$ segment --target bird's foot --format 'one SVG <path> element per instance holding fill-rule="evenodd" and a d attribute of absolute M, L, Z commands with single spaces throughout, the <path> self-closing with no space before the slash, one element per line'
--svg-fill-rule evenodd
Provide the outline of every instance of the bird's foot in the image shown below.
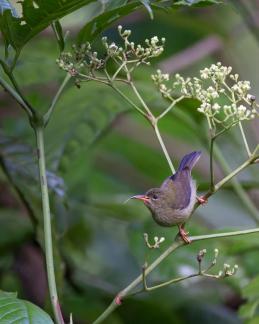
<path fill-rule="evenodd" d="M 196 197 L 198 202 L 202 205 L 206 204 L 208 201 L 208 200 L 205 196 L 197 197 L 199 196 Z"/>
<path fill-rule="evenodd" d="M 187 232 L 181 227 L 179 227 L 179 234 L 184 242 L 187 244 L 190 244 L 191 242 L 190 238 L 188 236 L 189 232 Z"/>
<path fill-rule="evenodd" d="M 122 304 L 122 299 L 119 293 L 115 298 L 115 304 L 119 306 Z"/>

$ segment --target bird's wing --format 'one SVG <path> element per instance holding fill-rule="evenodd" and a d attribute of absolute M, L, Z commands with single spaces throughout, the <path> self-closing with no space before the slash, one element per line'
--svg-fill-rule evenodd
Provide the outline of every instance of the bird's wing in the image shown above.
<path fill-rule="evenodd" d="M 172 201 L 170 201 L 170 206 L 174 209 L 184 209 L 189 206 L 192 190 L 191 184 L 192 182 L 190 171 L 185 169 L 185 170 L 176 172 L 178 173 L 176 177 L 172 176 L 166 179 L 161 186 L 162 189 L 167 190 L 170 197 L 172 197 Z"/>

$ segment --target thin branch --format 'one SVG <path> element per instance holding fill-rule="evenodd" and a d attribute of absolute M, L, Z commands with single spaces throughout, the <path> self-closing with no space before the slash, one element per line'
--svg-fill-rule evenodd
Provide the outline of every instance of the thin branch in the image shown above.
<path fill-rule="evenodd" d="M 157 123 L 155 123 L 154 128 L 155 132 L 159 142 L 164 154 L 170 168 L 173 175 L 175 173 L 175 169 L 172 162 L 168 152 L 161 136 Z"/>
<path fill-rule="evenodd" d="M 259 157 L 257 153 L 257 146 L 250 158 L 241 165 L 232 171 L 223 157 L 218 147 L 214 143 L 214 150 L 216 158 L 220 163 L 223 169 L 228 175 L 225 177 L 214 186 L 214 190 L 209 192 L 203 197 L 207 199 L 215 193 L 228 182 L 231 181 L 232 184 L 239 198 L 242 202 L 249 212 L 249 214 L 258 225 L 259 223 L 259 213 L 257 209 L 244 190 L 239 182 L 235 179 L 233 179 L 236 175 L 242 171 L 247 167 L 255 162 Z M 198 207 L 199 203 L 196 203 L 195 209 Z"/>
<path fill-rule="evenodd" d="M 186 97 L 182 96 L 176 99 L 172 99 L 172 102 L 167 109 L 163 112 L 156 118 L 157 120 L 157 121 L 164 117 L 176 104 L 185 98 Z"/>
<path fill-rule="evenodd" d="M 110 85 L 112 89 L 113 89 L 123 98 L 135 109 L 143 116 L 148 119 L 148 118 L 145 112 L 139 107 L 127 96 L 113 83 L 110 84 Z"/>
<path fill-rule="evenodd" d="M 37 145 L 38 157 L 38 164 L 40 184 L 42 201 L 43 219 L 44 225 L 44 237 L 45 253 L 47 273 L 48 282 L 51 302 L 53 311 L 55 318 L 57 324 L 64 324 L 64 322 L 60 308 L 60 305 L 58 297 L 56 284 L 53 253 L 52 240 L 51 220 L 49 200 L 48 187 L 47 181 L 45 159 L 44 136 L 44 128 L 40 127 L 34 127 L 35 132 Z"/>
<path fill-rule="evenodd" d="M 119 308 L 120 303 L 118 303 L 118 297 L 120 302 L 125 298 L 130 295 L 130 292 L 134 289 L 140 284 L 141 284 L 143 280 L 143 276 L 141 273 L 133 282 L 120 292 L 104 312 L 95 320 L 93 324 L 97 324 L 102 323 L 118 306 Z M 259 228 L 254 229 L 221 233 L 204 235 L 191 237 L 190 238 L 192 242 L 195 242 L 217 238 L 220 238 L 244 235 L 256 233 L 259 233 Z M 167 249 L 167 250 L 160 255 L 150 266 L 145 269 L 145 275 L 150 273 L 165 259 L 173 252 L 177 249 L 184 245 L 184 241 L 176 239 Z"/>
<path fill-rule="evenodd" d="M 12 68 L 10 69 L 8 65 L 0 59 L 0 63 L 6 75 L 7 75 L 11 82 L 14 88 L 15 89 L 13 89 L 9 86 L 8 88 L 4 88 L 14 97 L 13 93 L 9 92 L 12 90 L 10 89 L 14 90 L 12 92 L 16 91 L 16 92 L 22 100 L 23 104 L 22 105 L 23 109 L 26 111 L 29 116 L 30 117 L 34 116 L 35 112 L 31 105 L 29 103 L 24 96 L 21 91 L 14 77 L 12 70 Z M 4 87 L 3 83 L 5 82 L 8 85 L 4 80 L 4 79 L 1 78 L 1 81 L 0 81 L 3 86 Z M 14 98 L 21 104 L 16 98 L 16 97 Z"/>
<path fill-rule="evenodd" d="M 44 126 L 46 127 L 50 119 L 51 115 L 52 115 L 57 102 L 59 99 L 64 89 L 71 77 L 72 76 L 68 73 L 65 77 L 62 83 L 53 99 L 51 104 L 47 112 L 44 116 L 43 118 L 44 120 Z"/>
<path fill-rule="evenodd" d="M 244 132 L 243 127 L 241 121 L 239 121 L 239 126 L 241 133 L 245 146 L 248 156 L 249 157 L 251 156 L 251 152 L 247 141 L 246 136 Z"/>
<path fill-rule="evenodd" d="M 210 143 L 210 191 L 213 192 L 215 188 L 214 187 L 214 163 L 213 154 L 214 142 L 216 138 L 214 137 L 212 137 Z"/>
<path fill-rule="evenodd" d="M 172 279 L 167 281 L 160 284 L 155 285 L 151 287 L 149 287 L 147 286 L 146 277 L 145 268 L 143 267 L 142 275 L 143 281 L 143 291 L 152 291 L 163 287 L 168 286 L 172 284 L 180 282 L 184 280 L 199 276 L 203 276 L 202 272 L 200 272 L 186 276 Z"/>
<path fill-rule="evenodd" d="M 25 110 L 25 111 L 30 118 L 33 117 L 34 113 L 32 110 L 23 99 L 20 95 L 21 94 L 18 94 L 16 90 L 9 85 L 5 80 L 0 77 L 0 84 L 15 100 L 19 103 L 23 110 Z"/>
<path fill-rule="evenodd" d="M 140 94 L 132 81 L 130 81 L 130 85 L 135 94 L 141 103 L 143 107 L 146 111 L 149 116 L 153 116 L 152 112 L 150 110 Z"/>

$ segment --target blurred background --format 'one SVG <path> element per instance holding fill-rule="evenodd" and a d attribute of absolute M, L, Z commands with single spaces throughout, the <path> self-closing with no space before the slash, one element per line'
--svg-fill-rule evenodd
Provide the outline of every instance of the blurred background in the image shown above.
<path fill-rule="evenodd" d="M 74 323 L 90 323 L 108 306 L 113 297 L 139 274 L 145 261 L 150 263 L 169 245 L 176 235 L 176 228 L 160 228 L 153 221 L 145 207 L 135 201 L 122 204 L 129 197 L 158 185 L 171 173 L 150 125 L 111 90 L 99 84 L 87 83 L 78 90 L 71 81 L 59 102 L 45 135 L 49 186 L 51 194 L 51 207 L 55 229 L 55 261 L 58 285 L 65 314 L 73 313 Z M 144 9 L 129 15 L 104 32 L 108 39 L 118 41 L 117 24 L 132 30 L 132 40 L 137 43 L 155 35 L 166 38 L 165 52 L 148 67 L 140 67 L 135 74 L 136 85 L 154 112 L 159 113 L 167 106 L 152 84 L 150 76 L 158 68 L 167 73 L 180 73 L 186 76 L 197 76 L 200 69 L 218 61 L 233 67 L 233 71 L 240 74 L 241 80 L 251 80 L 253 95 L 259 95 L 259 1 L 229 1 L 224 4 L 201 8 L 183 8 L 169 12 L 155 11 L 153 21 Z M 222 268 L 224 263 L 240 265 L 236 276 L 222 280 L 196 278 L 126 300 L 105 322 L 110 324 L 153 323 L 237 323 L 259 323 L 259 251 L 258 234 L 248 236 L 200 242 L 178 250 L 164 261 L 148 278 L 150 285 L 178 276 L 195 272 L 197 268 L 196 254 L 205 247 L 208 252 L 204 263 L 212 261 L 214 248 L 218 248 L 220 253 L 215 272 Z M 25 115 L 7 93 L 0 91 L 0 162 L 1 166 L 0 175 L 0 286 L 2 290 L 18 292 L 20 298 L 28 299 L 50 311 L 42 248 L 41 209 L 39 188 L 37 182 L 36 155 L 34 137 Z M 196 211 L 187 227 L 191 235 L 211 233 L 218 230 L 251 228 L 259 225 L 259 183 L 258 166 L 253 166 L 239 175 L 239 183 L 230 184 L 211 198 L 208 204 Z M 40 110 L 46 110 L 64 77 L 64 72 L 54 63 L 60 54 L 51 29 L 47 29 L 26 46 L 19 60 L 15 75 L 29 101 Z M 162 135 L 175 166 L 183 155 L 193 150 L 202 150 L 203 155 L 193 172 L 200 192 L 207 191 L 209 184 L 208 133 L 206 121 L 193 107 L 196 103 L 186 100 L 161 122 Z M 235 168 L 247 157 L 239 131 L 235 128 L 219 139 L 218 144 L 225 160 L 216 159 L 216 180 L 221 179 L 229 168 Z M 75 41 L 75 36 L 82 25 L 99 11 L 104 2 L 100 2 L 99 7 L 94 3 L 60 20 L 65 31 L 69 30 L 67 51 Z M 259 122 L 243 123 L 252 148 L 259 142 Z M 144 231 L 151 237 L 163 235 L 166 239 L 159 250 L 148 250 L 143 239 Z M 248 209 L 243 199 L 250 199 L 255 207 Z M 92 46 L 101 51 L 100 38 Z"/>

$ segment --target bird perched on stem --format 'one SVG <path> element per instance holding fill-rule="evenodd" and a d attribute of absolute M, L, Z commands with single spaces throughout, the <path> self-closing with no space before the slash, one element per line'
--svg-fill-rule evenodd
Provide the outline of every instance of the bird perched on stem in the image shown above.
<path fill-rule="evenodd" d="M 193 210 L 196 199 L 196 185 L 191 175 L 191 170 L 200 158 L 201 152 L 197 151 L 192 152 L 192 153 L 185 155 L 181 161 L 178 169 L 176 173 L 166 179 L 159 188 L 153 188 L 149 190 L 143 195 L 136 195 L 130 198 L 141 200 L 148 207 L 152 214 L 153 218 L 159 225 L 168 227 L 177 225 L 179 229 L 179 234 L 186 244 L 191 242 L 186 233 L 183 227 L 186 222 L 189 218 Z"/>

